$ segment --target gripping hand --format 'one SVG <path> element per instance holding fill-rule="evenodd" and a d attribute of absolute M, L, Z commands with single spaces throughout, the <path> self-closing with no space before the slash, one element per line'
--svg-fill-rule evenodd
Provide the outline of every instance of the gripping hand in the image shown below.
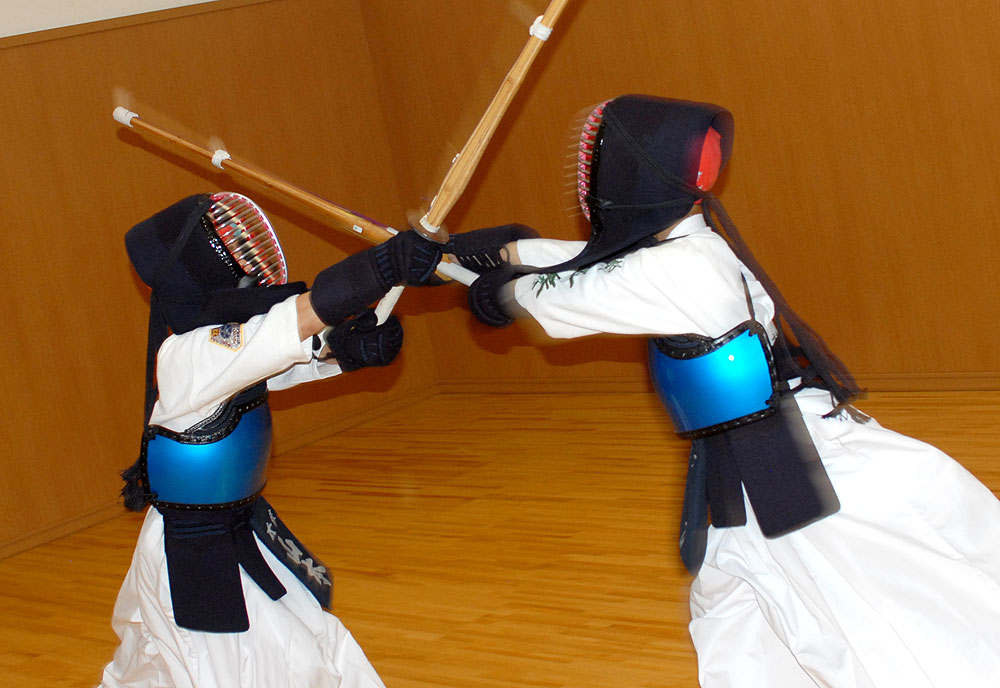
<path fill-rule="evenodd" d="M 390 287 L 399 284 L 411 286 L 420 286 L 426 284 L 432 277 L 442 256 L 442 245 L 423 237 L 412 229 L 400 233 L 372 249 L 377 264 L 383 279 Z"/>
<path fill-rule="evenodd" d="M 479 274 L 508 264 L 503 250 L 507 244 L 522 239 L 535 238 L 539 236 L 535 230 L 527 226 L 519 224 L 510 224 L 480 229 L 452 235 L 444 246 L 444 252 L 455 256 L 460 265 Z"/>
<path fill-rule="evenodd" d="M 471 313 L 482 323 L 497 328 L 503 328 L 513 323 L 514 319 L 505 307 L 501 293 L 504 286 L 518 275 L 509 268 L 499 268 L 484 273 L 473 282 L 468 291 L 468 301 Z"/>
<path fill-rule="evenodd" d="M 403 330 L 399 321 L 394 315 L 390 315 L 382 324 L 378 324 L 374 310 L 368 309 L 355 318 L 344 321 L 327 332 L 325 339 L 333 358 L 335 358 L 343 371 L 348 372 L 364 367 L 385 366 L 391 363 L 401 349 L 403 338 Z"/>
<path fill-rule="evenodd" d="M 310 295 L 311 304 L 318 317 L 327 325 L 335 326 L 379 300 L 395 285 L 421 285 L 427 283 L 433 276 L 442 255 L 441 246 L 420 236 L 412 231 L 404 231 L 378 245 L 352 255 L 320 272 L 314 281 Z"/>

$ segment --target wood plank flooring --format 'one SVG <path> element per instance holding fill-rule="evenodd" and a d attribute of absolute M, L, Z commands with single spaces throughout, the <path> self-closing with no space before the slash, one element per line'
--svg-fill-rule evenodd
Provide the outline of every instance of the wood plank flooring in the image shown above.
<path fill-rule="evenodd" d="M 334 610 L 358 639 L 389 688 L 577 687 L 598 684 L 656 688 L 697 685 L 695 658 L 686 630 L 688 577 L 679 562 L 675 545 L 687 444 L 674 438 L 656 401 L 648 394 L 443 394 L 274 459 L 266 495 L 292 529 L 335 571 Z M 108 624 L 117 589 L 128 565 L 142 517 L 125 513 L 109 521 L 0 561 L 0 684 L 11 688 L 94 687 L 117 642 Z M 898 393 L 874 395 L 860 406 L 889 426 L 945 448 L 997 493 L 1000 487 L 998 412 L 1000 393 Z"/>

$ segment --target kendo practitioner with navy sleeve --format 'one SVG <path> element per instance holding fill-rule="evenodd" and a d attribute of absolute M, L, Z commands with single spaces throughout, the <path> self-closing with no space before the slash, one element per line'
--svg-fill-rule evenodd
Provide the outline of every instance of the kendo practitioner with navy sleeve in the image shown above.
<path fill-rule="evenodd" d="M 792 309 L 750 251 L 711 188 L 733 149 L 733 118 L 716 105 L 629 94 L 595 108 L 582 132 L 579 156 L 579 202 L 591 228 L 588 242 L 530 238 L 528 228 L 512 225 L 455 235 L 450 252 L 481 275 L 469 289 L 469 306 L 480 322 L 503 328 L 519 318 L 536 321 L 551 338 L 571 338 L 606 333 L 647 338 L 651 378 L 677 433 L 692 440 L 679 544 L 681 557 L 692 574 L 690 631 L 698 657 L 700 684 L 706 688 L 941 688 L 994 685 L 1000 676 L 1000 501 L 954 460 L 933 447 L 885 428 L 850 405 L 861 393 L 847 368 Z M 491 264 L 462 254 L 478 245 L 474 237 L 504 236 L 524 231 L 495 253 Z"/>
<path fill-rule="evenodd" d="M 288 530 L 261 494 L 266 481 L 271 435 L 268 393 L 363 367 L 389 365 L 404 340 L 401 324 L 393 315 L 380 324 L 370 307 L 395 285 L 423 285 L 432 277 L 441 255 L 440 247 L 409 230 L 333 265 L 317 275 L 310 290 L 303 282 L 287 283 L 287 269 L 278 239 L 263 213 L 251 200 L 233 193 L 189 196 L 138 224 L 125 234 L 126 249 L 137 274 L 151 289 L 147 360 L 145 425 L 139 460 L 123 474 L 125 506 L 136 511 L 148 508 L 130 567 L 116 602 L 112 625 L 121 642 L 103 675 L 102 688 L 234 688 L 379 687 L 384 685 L 355 640 L 338 619 L 323 609 L 330 604 L 332 572 Z"/>

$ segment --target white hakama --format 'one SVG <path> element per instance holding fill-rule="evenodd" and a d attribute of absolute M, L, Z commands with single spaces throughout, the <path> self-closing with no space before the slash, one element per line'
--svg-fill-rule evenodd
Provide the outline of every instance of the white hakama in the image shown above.
<path fill-rule="evenodd" d="M 251 629 L 243 633 L 208 633 L 183 629 L 174 623 L 164 550 L 162 516 L 151 507 L 145 519 L 130 567 L 115 606 L 112 625 L 121 642 L 112 661 L 105 668 L 101 688 L 384 688 L 384 684 L 349 631 L 338 618 L 323 610 L 305 586 L 258 540 L 262 555 L 288 592 L 277 601 L 272 600 L 240 569 Z"/>
<path fill-rule="evenodd" d="M 840 418 L 822 419 L 831 408 L 827 392 L 805 389 L 796 399 L 842 505 L 839 512 L 807 527 L 774 539 L 763 538 L 748 503 L 746 527 L 718 529 L 710 527 L 706 560 L 691 588 L 691 634 L 697 651 L 701 684 L 707 687 L 764 687 L 938 688 L 1000 684 L 1000 502 L 983 484 L 937 448 L 879 426 L 874 419 L 866 424 Z"/>

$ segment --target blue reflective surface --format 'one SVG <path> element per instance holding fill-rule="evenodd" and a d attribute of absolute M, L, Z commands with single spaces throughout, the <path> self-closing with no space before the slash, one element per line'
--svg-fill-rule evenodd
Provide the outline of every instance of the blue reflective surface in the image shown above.
<path fill-rule="evenodd" d="M 766 409 L 773 391 L 769 362 L 760 338 L 748 330 L 713 351 L 699 357 L 686 359 L 672 358 L 659 350 L 652 339 L 649 344 L 650 371 L 654 386 L 672 419 L 678 432 L 689 432 L 734 420 Z"/>
<path fill-rule="evenodd" d="M 263 404 L 243 415 L 235 429 L 220 441 L 207 444 L 186 444 L 157 434 L 147 444 L 147 467 L 150 489 L 159 501 L 189 504 L 214 504 L 236 501 L 254 494 L 264 486 L 270 450 L 272 427 L 268 404 Z"/>

